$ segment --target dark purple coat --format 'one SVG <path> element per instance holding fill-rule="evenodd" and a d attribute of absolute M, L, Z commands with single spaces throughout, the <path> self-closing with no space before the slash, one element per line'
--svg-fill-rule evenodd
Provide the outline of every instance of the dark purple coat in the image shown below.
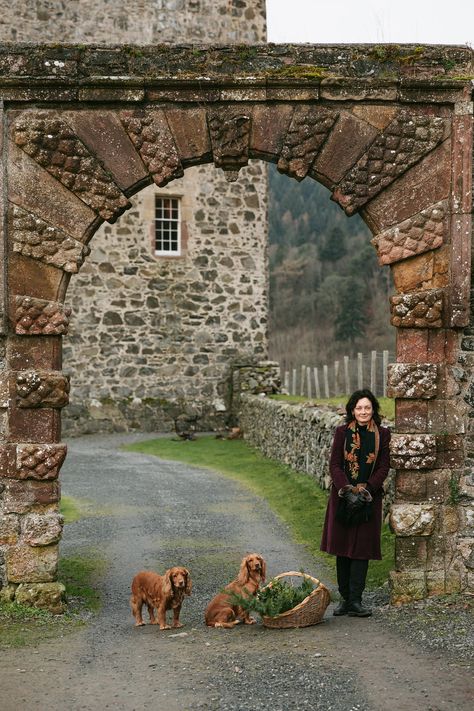
<path fill-rule="evenodd" d="M 347 424 L 337 427 L 334 437 L 330 460 L 330 472 L 332 480 L 321 544 L 321 550 L 334 555 L 347 557 L 355 559 L 381 559 L 381 553 L 380 540 L 381 536 L 383 484 L 388 474 L 390 463 L 389 447 L 390 431 L 384 427 L 379 427 L 380 437 L 379 451 L 374 468 L 367 482 L 367 488 L 373 497 L 373 513 L 370 521 L 348 528 L 341 525 L 335 518 L 339 500 L 338 491 L 349 483 L 344 470 L 344 453 Z"/>

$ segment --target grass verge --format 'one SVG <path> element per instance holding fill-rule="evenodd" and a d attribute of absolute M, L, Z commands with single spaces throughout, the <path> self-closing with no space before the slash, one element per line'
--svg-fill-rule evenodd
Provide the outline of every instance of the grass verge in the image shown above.
<path fill-rule="evenodd" d="M 322 553 L 319 549 L 327 501 L 327 493 L 321 490 L 315 481 L 308 476 L 294 471 L 287 466 L 266 458 L 242 440 L 222 440 L 211 437 L 203 437 L 191 442 L 168 438 L 153 440 L 128 445 L 123 449 L 155 455 L 163 459 L 179 461 L 213 470 L 239 481 L 264 498 L 276 514 L 288 524 L 296 541 L 305 544 L 314 556 L 334 569 L 335 565 L 335 557 Z M 383 561 L 371 561 L 367 582 L 369 587 L 378 587 L 386 581 L 393 566 L 393 536 L 385 525 L 382 535 L 382 545 Z"/>

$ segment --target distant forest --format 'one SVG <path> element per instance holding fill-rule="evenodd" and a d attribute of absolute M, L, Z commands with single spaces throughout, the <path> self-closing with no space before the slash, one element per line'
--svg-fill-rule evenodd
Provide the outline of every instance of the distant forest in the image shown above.
<path fill-rule="evenodd" d="M 348 218 L 339 206 L 330 200 L 330 191 L 309 177 L 299 183 L 279 173 L 271 163 L 269 169 L 270 345 L 270 357 L 278 361 L 283 369 L 303 364 L 317 366 L 360 351 L 367 355 L 370 350 L 394 350 L 395 330 L 390 324 L 389 297 L 393 290 L 389 268 L 379 266 L 369 229 L 358 215 Z"/>

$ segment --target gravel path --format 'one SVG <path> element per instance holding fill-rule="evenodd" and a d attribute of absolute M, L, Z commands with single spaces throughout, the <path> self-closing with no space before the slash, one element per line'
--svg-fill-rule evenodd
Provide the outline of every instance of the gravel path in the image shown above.
<path fill-rule="evenodd" d="M 144 709 L 238 711 L 249 708 L 278 710 L 315 708 L 327 711 L 427 710 L 434 711 L 471 709 L 474 688 L 471 670 L 462 648 L 447 658 L 441 652 L 442 646 L 424 644 L 399 617 L 381 607 L 371 619 L 333 618 L 330 608 L 322 625 L 299 630 L 269 630 L 260 625 L 224 630 L 207 629 L 203 623 L 203 611 L 209 598 L 235 576 L 241 556 L 256 550 L 268 561 L 268 578 L 284 570 L 303 568 L 330 584 L 329 576 L 304 548 L 292 542 L 287 528 L 269 509 L 265 502 L 237 483 L 215 473 L 144 455 L 118 451 L 119 444 L 145 436 L 117 435 L 80 437 L 69 442 L 69 454 L 62 474 L 63 494 L 91 501 L 99 513 L 66 526 L 62 547 L 63 556 L 98 550 L 109 564 L 102 583 L 103 608 L 85 630 L 28 650 L 9 650 L 3 654 L 0 671 L 1 707 L 3 711 L 30 709 L 61 711 L 110 709 L 129 711 Z M 186 627 L 161 633 L 154 625 L 135 629 L 128 604 L 131 577 L 142 568 L 162 570 L 175 564 L 184 564 L 193 573 L 193 595 L 184 602 L 181 618 Z"/>

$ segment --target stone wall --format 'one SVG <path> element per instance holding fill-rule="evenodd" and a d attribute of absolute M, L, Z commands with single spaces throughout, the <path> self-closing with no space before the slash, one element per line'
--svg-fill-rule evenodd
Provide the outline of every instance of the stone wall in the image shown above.
<path fill-rule="evenodd" d="M 343 415 L 330 408 L 289 404 L 284 402 L 250 394 L 242 394 L 240 406 L 239 419 L 245 440 L 258 449 L 267 457 L 282 462 L 297 471 L 306 473 L 316 480 L 323 490 L 330 487 L 329 459 L 335 427 L 343 422 Z"/>
<path fill-rule="evenodd" d="M 265 0 L 137 0 L 132 4 L 115 0 L 21 0 L 21 12 L 17 3 L 1 0 L 0 5 L 0 35 L 4 41 L 23 42 L 87 42 L 108 44 L 112 42 L 140 44 L 190 42 L 213 43 L 256 43 L 264 41 L 266 27 Z"/>
<path fill-rule="evenodd" d="M 132 198 L 133 207 L 114 224 L 100 227 L 90 244 L 92 252 L 76 264 L 81 273 L 71 279 L 66 300 L 72 312 L 69 336 L 64 340 L 63 368 L 71 374 L 71 403 L 63 412 L 63 430 L 66 435 L 101 431 L 170 430 L 177 415 L 190 416 L 200 429 L 220 428 L 229 420 L 230 374 L 234 360 L 251 362 L 267 358 L 267 177 L 265 164 L 254 160 L 233 183 L 227 182 L 222 171 L 212 166 L 190 167 L 167 188 L 148 187 Z M 63 0 L 24 0 L 20 19 L 13 4 L 0 0 L 0 40 L 139 44 L 189 42 L 259 43 L 266 38 L 265 1 L 257 0 L 139 0 L 132 5 L 114 0 L 67 2 Z M 154 196 L 159 193 L 181 198 L 184 248 L 180 257 L 156 257 L 153 250 Z"/>

